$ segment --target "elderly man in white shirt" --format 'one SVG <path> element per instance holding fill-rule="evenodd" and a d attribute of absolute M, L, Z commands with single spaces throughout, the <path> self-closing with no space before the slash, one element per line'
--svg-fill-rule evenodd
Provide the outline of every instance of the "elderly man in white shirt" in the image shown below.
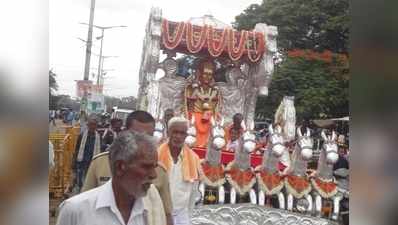
<path fill-rule="evenodd" d="M 86 225 L 90 224 L 94 225 L 162 225 L 166 224 L 166 220 L 163 207 L 162 202 L 156 188 L 152 184 L 152 180 L 156 178 L 155 168 L 157 167 L 157 163 L 156 140 L 150 136 L 145 134 L 128 131 L 122 131 L 109 148 L 111 170 L 113 178 L 103 185 L 89 191 L 82 193 L 64 201 L 61 205 L 61 210 L 58 217 L 57 225 Z"/>
<path fill-rule="evenodd" d="M 169 137 L 168 141 L 160 146 L 158 151 L 159 157 L 159 163 L 162 163 L 166 169 L 170 180 L 170 186 L 173 209 L 173 219 L 174 225 L 190 225 L 190 216 L 196 199 L 199 194 L 198 189 L 198 181 L 199 177 L 198 170 L 200 161 L 196 153 L 189 148 L 184 142 L 187 136 L 188 122 L 185 118 L 179 117 L 173 117 L 168 123 L 168 133 Z"/>

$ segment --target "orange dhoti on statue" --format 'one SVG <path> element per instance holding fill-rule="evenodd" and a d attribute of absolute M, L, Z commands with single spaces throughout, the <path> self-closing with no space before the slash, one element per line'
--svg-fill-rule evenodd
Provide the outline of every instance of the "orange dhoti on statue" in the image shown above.
<path fill-rule="evenodd" d="M 195 126 L 197 130 L 196 143 L 196 147 L 207 147 L 207 144 L 210 132 L 211 126 L 211 114 L 213 114 L 209 111 L 204 111 L 206 112 L 194 112 L 193 115 L 195 119 Z"/>

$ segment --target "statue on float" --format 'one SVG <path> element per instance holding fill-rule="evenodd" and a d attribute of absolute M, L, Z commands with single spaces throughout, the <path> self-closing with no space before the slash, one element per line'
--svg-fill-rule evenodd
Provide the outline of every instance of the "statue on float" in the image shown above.
<path fill-rule="evenodd" d="M 200 165 L 199 172 L 201 180 L 201 184 L 199 185 L 199 189 L 203 198 L 203 204 L 223 204 L 225 197 L 224 184 L 226 180 L 224 175 L 225 171 L 224 166 L 221 161 L 221 150 L 226 144 L 224 137 L 225 135 L 223 127 L 223 120 L 219 123 L 214 121 L 213 117 L 211 120 L 212 127 L 208 142 L 207 150 L 205 159 L 202 159 Z"/>
<path fill-rule="evenodd" d="M 234 154 L 234 160 L 227 165 L 226 170 L 226 178 L 228 182 L 231 186 L 230 191 L 230 203 L 233 204 L 238 203 L 242 203 L 242 199 L 249 194 L 250 201 L 253 205 L 257 203 L 257 196 L 253 188 L 253 187 L 256 182 L 256 176 L 253 169 L 251 165 L 250 154 L 255 150 L 256 144 L 255 135 L 253 131 L 254 125 L 253 122 L 250 126 L 248 130 L 242 121 L 242 127 L 244 128 L 244 132 L 239 139 L 239 145 L 237 149 Z"/>
<path fill-rule="evenodd" d="M 240 68 L 240 66 L 238 63 L 234 63 L 234 65 L 226 70 L 225 77 L 227 82 L 220 82 L 216 84 L 221 93 L 221 105 L 229 107 L 221 107 L 221 114 L 225 119 L 225 124 L 228 125 L 232 123 L 233 116 L 238 113 L 243 115 L 245 111 L 245 103 L 246 95 L 245 97 L 246 90 L 250 88 L 247 84 L 248 84 L 248 78 L 247 80 L 248 75 L 243 72 Z"/>
<path fill-rule="evenodd" d="M 313 139 L 312 139 L 310 131 L 308 127 L 306 128 L 306 132 L 303 136 L 300 126 L 297 130 L 298 139 L 294 150 L 292 156 L 292 165 L 285 179 L 285 185 L 288 196 L 287 197 L 287 209 L 291 211 L 293 210 L 294 198 L 298 200 L 305 197 L 307 205 L 304 207 L 305 205 L 296 204 L 296 208 L 300 211 L 304 212 L 305 211 L 311 213 L 312 209 L 313 201 L 312 197 L 309 193 L 311 192 L 312 188 L 309 178 L 306 173 L 308 164 L 312 157 Z"/>
<path fill-rule="evenodd" d="M 215 69 L 215 64 L 209 60 L 205 60 L 200 63 L 196 72 L 195 79 L 190 83 L 186 86 L 184 95 L 185 101 L 185 109 L 186 117 L 190 119 L 194 118 L 196 130 L 197 130 L 196 143 L 196 147 L 206 147 L 210 132 L 211 126 L 211 119 L 213 116 L 217 120 L 220 108 L 220 98 L 221 96 L 218 89 L 214 85 L 214 79 L 213 77 Z"/>
<path fill-rule="evenodd" d="M 181 114 L 181 109 L 184 101 L 183 96 L 184 89 L 186 85 L 187 81 L 185 78 L 180 76 L 176 74 L 177 70 L 177 64 L 176 60 L 169 56 L 162 62 L 158 64 L 158 69 L 164 70 L 164 76 L 157 80 L 153 80 L 149 83 L 148 88 L 148 104 L 147 111 L 153 115 L 157 120 L 161 120 L 164 115 L 163 114 L 169 109 L 173 109 L 173 114 L 177 115 Z M 168 125 L 163 124 L 164 128 Z"/>
<path fill-rule="evenodd" d="M 337 219 L 338 217 L 340 205 L 340 201 L 342 198 L 338 193 L 337 183 L 334 177 L 333 172 L 333 165 L 338 161 L 337 144 L 336 139 L 337 137 L 335 131 L 332 131 L 332 134 L 327 136 L 323 130 L 321 133 L 321 135 L 324 141 L 320 154 L 318 162 L 318 166 L 313 179 L 311 179 L 312 185 L 315 192 L 315 209 L 317 216 L 321 216 L 322 204 L 322 199 L 328 200 L 333 199 L 333 208 L 332 219 Z"/>
<path fill-rule="evenodd" d="M 282 133 L 286 142 L 291 142 L 289 141 L 295 140 L 296 118 L 296 112 L 294 104 L 294 96 L 284 96 L 281 102 L 276 111 L 274 120 L 276 124 L 279 124 L 282 128 Z"/>
<path fill-rule="evenodd" d="M 275 129 L 275 131 L 273 127 L 271 123 L 268 128 L 270 135 L 269 141 L 270 143 L 268 148 L 263 155 L 262 164 L 256 168 L 256 174 L 258 183 L 259 191 L 259 205 L 265 205 L 267 199 L 271 199 L 271 197 L 276 196 L 278 197 L 279 205 L 279 209 L 285 209 L 285 197 L 281 191 L 284 186 L 283 174 L 280 171 L 278 166 L 281 156 L 287 151 L 284 144 L 284 140 L 281 127 L 278 124 Z"/>

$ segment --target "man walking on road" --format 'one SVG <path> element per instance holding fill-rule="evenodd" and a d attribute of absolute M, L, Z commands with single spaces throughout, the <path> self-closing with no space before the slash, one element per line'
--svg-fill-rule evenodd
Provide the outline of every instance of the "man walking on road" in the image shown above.
<path fill-rule="evenodd" d="M 157 157 L 156 146 L 156 140 L 152 137 L 146 134 L 139 133 L 128 131 L 122 131 L 111 146 L 109 151 L 110 156 L 109 158 L 112 175 L 112 179 L 103 185 L 90 191 L 84 192 L 64 201 L 61 205 L 61 209 L 58 218 L 57 225 L 88 225 L 86 224 L 105 225 L 115 224 L 122 225 L 162 225 L 166 224 L 164 212 L 160 197 L 152 182 L 156 177 Z"/>

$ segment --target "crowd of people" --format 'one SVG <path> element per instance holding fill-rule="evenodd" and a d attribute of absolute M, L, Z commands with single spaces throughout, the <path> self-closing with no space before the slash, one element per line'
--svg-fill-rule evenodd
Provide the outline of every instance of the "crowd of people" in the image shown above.
<path fill-rule="evenodd" d="M 172 109 L 166 109 L 163 120 L 165 130 L 163 138 L 159 140 L 154 137 L 155 125 L 155 120 L 152 115 L 147 112 L 138 110 L 129 114 L 124 125 L 122 120 L 115 118 L 110 120 L 110 126 L 101 133 L 97 131 L 101 118 L 95 115 L 90 115 L 87 119 L 87 126 L 78 137 L 72 167 L 75 178 L 75 189 L 78 194 L 61 203 L 57 224 L 62 225 L 95 224 L 148 224 L 155 225 L 159 224 L 176 225 L 190 224 L 190 215 L 195 204 L 200 196 L 198 192 L 199 178 L 199 158 L 195 152 L 185 144 L 185 140 L 189 126 L 189 121 L 183 117 L 175 116 Z M 237 145 L 237 141 L 244 131 L 241 125 L 243 118 L 242 114 L 235 114 L 231 125 L 225 127 L 227 151 L 234 151 Z M 334 169 L 349 167 L 346 155 L 346 146 L 341 145 L 339 151 L 339 158 Z M 265 148 L 267 141 L 266 136 L 259 143 L 259 148 Z M 281 163 L 288 166 L 289 154 L 287 153 L 287 159 L 281 159 Z"/>
<path fill-rule="evenodd" d="M 168 116 L 166 121 L 169 137 L 160 147 L 157 141 L 153 136 L 155 125 L 155 120 L 150 114 L 144 111 L 135 111 L 128 116 L 124 129 L 121 129 L 122 121 L 117 119 L 111 120 L 111 127 L 106 130 L 101 137 L 97 131 L 98 119 L 95 115 L 89 116 L 87 123 L 87 129 L 79 135 L 74 156 L 73 170 L 76 177 L 76 186 L 80 193 L 66 200 L 61 204 L 57 224 L 84 224 L 88 221 L 92 224 L 189 224 L 190 213 L 195 203 L 195 192 L 199 175 L 197 169 L 200 160 L 193 151 L 183 144 L 187 135 L 188 122 L 185 118 Z"/>
<path fill-rule="evenodd" d="M 52 123 L 55 127 L 56 125 L 55 120 L 58 119 L 62 120 L 64 124 L 69 125 L 73 125 L 73 121 L 78 121 L 80 116 L 81 115 L 77 112 L 69 108 L 65 108 L 61 109 L 55 110 L 50 110 L 49 113 L 49 123 Z"/>

